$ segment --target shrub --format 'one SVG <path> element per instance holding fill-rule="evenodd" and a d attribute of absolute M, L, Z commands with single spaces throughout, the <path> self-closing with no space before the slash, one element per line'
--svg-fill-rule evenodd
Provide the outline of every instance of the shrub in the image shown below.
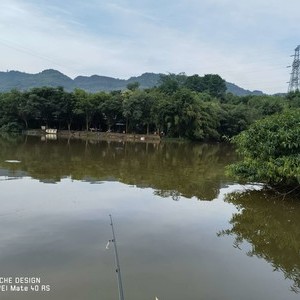
<path fill-rule="evenodd" d="M 229 166 L 229 172 L 237 177 L 236 178 L 252 182 L 261 182 L 273 187 L 290 188 L 298 188 L 300 185 L 300 108 L 293 110 L 288 110 L 280 114 L 276 114 L 256 122 L 251 126 L 233 139 L 233 143 L 237 145 L 237 150 L 243 157 L 242 161 Z"/>

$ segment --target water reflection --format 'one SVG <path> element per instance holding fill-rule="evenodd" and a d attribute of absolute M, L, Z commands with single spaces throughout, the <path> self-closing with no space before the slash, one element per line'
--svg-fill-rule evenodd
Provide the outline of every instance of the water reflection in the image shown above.
<path fill-rule="evenodd" d="M 230 145 L 219 144 L 161 143 L 160 144 L 86 141 L 82 140 L 48 140 L 42 141 L 37 137 L 22 137 L 17 139 L 0 139 L 0 167 L 5 175 L 14 176 L 22 172 L 31 177 L 46 183 L 55 183 L 66 177 L 96 183 L 103 181 L 116 181 L 140 187 L 151 187 L 155 190 L 155 194 L 165 197 L 171 196 L 174 200 L 178 200 L 182 196 L 190 198 L 194 196 L 203 200 L 211 200 L 217 197 L 220 188 L 227 184 L 229 179 L 223 176 L 225 166 L 235 160 L 235 155 Z M 11 165 L 4 160 L 18 160 L 22 162 L 17 165 Z M 10 171 L 5 174 L 5 170 Z"/>
<path fill-rule="evenodd" d="M 300 203 L 294 199 L 285 199 L 275 198 L 267 193 L 256 191 L 250 191 L 246 193 L 237 193 L 229 194 L 225 199 L 226 202 L 232 203 L 238 208 L 238 212 L 234 213 L 230 221 L 231 227 L 218 233 L 219 236 L 233 236 L 235 239 L 233 246 L 238 249 L 242 250 L 244 246 L 249 248 L 246 252 L 247 256 L 262 258 L 272 265 L 274 271 L 279 271 L 283 272 L 285 278 L 292 280 L 293 284 L 290 289 L 298 294 L 300 290 L 300 217 L 299 219 Z"/>
<path fill-rule="evenodd" d="M 300 205 L 292 202 L 282 202 L 277 199 L 265 199 L 260 193 L 252 192 L 242 196 L 235 194 L 224 199 L 224 195 L 242 187 L 237 185 L 227 185 L 229 179 L 224 176 L 224 167 L 235 159 L 232 149 L 226 145 L 201 145 L 170 143 L 156 144 L 117 143 L 58 140 L 44 140 L 22 137 L 18 139 L 0 139 L 0 263 L 2 276 L 37 276 L 54 288 L 47 294 L 4 294 L 9 299 L 17 300 L 60 299 L 101 299 L 112 300 L 117 298 L 113 253 L 105 250 L 105 246 L 112 233 L 107 216 L 112 212 L 116 225 L 126 299 L 153 299 L 156 294 L 161 299 L 187 300 L 202 299 L 245 300 L 262 299 L 267 300 L 298 299 L 299 295 L 288 290 L 292 281 L 294 292 L 299 288 L 299 220 Z M 215 199 L 215 201 L 196 201 L 192 196 L 202 199 Z M 248 256 L 232 247 L 232 242 L 236 248 L 244 249 Z M 282 272 L 271 272 L 270 265 Z M 291 280 L 284 280 L 282 273 Z M 18 160 L 20 163 L 4 162 Z M 217 231 L 223 238 L 216 236 Z"/>

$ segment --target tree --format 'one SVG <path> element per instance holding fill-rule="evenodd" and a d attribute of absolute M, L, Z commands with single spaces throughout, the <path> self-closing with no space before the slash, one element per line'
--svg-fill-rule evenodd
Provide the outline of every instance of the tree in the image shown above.
<path fill-rule="evenodd" d="M 179 90 L 173 95 L 172 99 L 173 101 L 171 107 L 170 105 L 172 115 L 170 117 L 171 122 L 169 130 L 176 136 L 186 138 L 193 140 L 204 140 L 208 135 L 205 129 L 211 127 L 206 123 L 210 120 L 208 109 L 203 103 L 197 94 L 188 89 L 184 88 Z"/>
<path fill-rule="evenodd" d="M 16 103 L 17 99 L 19 96 L 19 92 L 15 90 L 13 90 L 9 93 L 5 93 L 0 95 L 0 131 L 18 131 L 20 130 L 20 126 L 18 123 L 18 118 L 16 108 Z"/>
<path fill-rule="evenodd" d="M 154 106 L 156 99 L 154 94 L 150 92 L 144 92 L 144 95 L 142 103 L 143 107 L 142 114 L 142 124 L 146 126 L 146 131 L 147 135 L 149 134 L 150 130 L 150 125 L 155 123 L 154 110 Z"/>
<path fill-rule="evenodd" d="M 201 93 L 205 92 L 206 93 L 213 97 L 219 98 L 220 99 L 224 99 L 225 97 L 226 89 L 227 89 L 225 80 L 220 77 L 219 75 L 213 74 L 207 74 L 202 77 L 198 76 L 200 75 L 194 74 L 196 75 L 188 76 L 186 79 L 183 86 L 193 91 L 195 91 Z"/>
<path fill-rule="evenodd" d="M 255 113 L 252 108 L 241 103 L 237 105 L 229 104 L 221 104 L 222 110 L 220 116 L 220 124 L 218 130 L 221 135 L 225 137 L 232 137 L 247 129 L 250 124 L 254 122 L 253 116 Z"/>
<path fill-rule="evenodd" d="M 63 97 L 64 91 L 62 87 L 55 88 L 51 87 L 40 87 L 31 89 L 28 93 L 28 100 L 33 109 L 33 111 L 35 114 L 34 118 L 39 121 L 43 124 L 50 125 L 50 123 L 59 123 L 60 105 Z"/>
<path fill-rule="evenodd" d="M 121 94 L 117 93 L 112 95 L 106 94 L 106 96 L 101 100 L 103 100 L 100 105 L 100 110 L 102 114 L 103 114 L 107 124 L 108 130 L 112 129 L 111 128 L 120 117 L 121 119 L 122 113 L 122 101 Z"/>
<path fill-rule="evenodd" d="M 186 77 L 185 73 L 173 74 L 175 73 L 171 73 L 167 75 L 163 74 L 160 75 L 159 86 L 159 90 L 164 93 L 170 95 L 174 94 L 177 91 L 184 86 L 187 76 Z"/>
<path fill-rule="evenodd" d="M 296 92 L 291 92 L 287 95 L 286 99 L 287 97 L 288 102 L 290 107 L 294 108 L 297 107 L 295 108 L 300 108 L 300 91 L 298 90 L 294 91 Z"/>
<path fill-rule="evenodd" d="M 206 85 L 203 79 L 204 78 L 199 76 L 199 75 L 196 74 L 188 77 L 187 78 L 184 85 L 185 87 L 193 91 L 200 92 L 204 92 L 206 89 Z"/>
<path fill-rule="evenodd" d="M 133 83 L 128 83 L 127 85 L 127 89 L 133 91 L 137 90 L 139 88 L 140 84 L 139 82 L 131 82 Z"/>
<path fill-rule="evenodd" d="M 74 94 L 75 99 L 76 103 L 76 107 L 74 111 L 76 114 L 80 115 L 80 114 L 84 115 L 85 121 L 85 130 L 88 131 L 93 117 L 94 116 L 96 107 L 95 107 L 93 99 L 90 94 L 89 95 L 86 91 L 79 89 L 75 89 Z"/>
<path fill-rule="evenodd" d="M 38 109 L 37 105 L 38 104 L 33 101 L 31 101 L 30 94 L 31 93 L 25 93 L 21 94 L 21 92 L 18 97 L 16 99 L 16 107 L 18 116 L 19 116 L 24 123 L 25 125 L 25 129 L 28 129 L 28 123 L 29 119 L 37 115 L 37 109 Z"/>
<path fill-rule="evenodd" d="M 186 89 L 182 89 L 174 94 L 174 101 L 175 111 L 174 120 L 175 130 L 179 137 L 189 137 L 193 139 L 195 131 L 195 127 L 199 111 L 199 106 L 196 99 L 195 95 L 190 90 Z"/>
<path fill-rule="evenodd" d="M 248 102 L 248 106 L 255 108 L 257 111 L 257 118 L 261 118 L 260 117 L 282 112 L 286 104 L 286 100 L 280 97 L 275 96 L 271 96 L 264 95 L 260 96 L 252 96 L 250 97 Z"/>
<path fill-rule="evenodd" d="M 163 93 L 157 89 L 153 89 L 148 91 L 148 94 L 151 100 L 150 117 L 150 118 L 149 122 L 153 123 L 158 134 L 160 134 L 160 132 L 166 132 L 168 120 L 168 115 L 169 117 L 170 112 L 169 108 L 171 107 L 171 97 Z"/>
<path fill-rule="evenodd" d="M 239 179 L 254 182 L 261 182 L 271 187 L 284 190 L 291 189 L 298 189 L 300 186 L 300 132 L 300 108 L 293 110 L 288 110 L 281 114 L 276 114 L 256 122 L 250 126 L 250 128 L 235 137 L 233 141 L 237 146 L 238 152 L 243 155 L 243 160 L 229 167 L 229 171 Z"/>
<path fill-rule="evenodd" d="M 204 91 L 209 93 L 212 96 L 218 98 L 223 98 L 225 97 L 226 89 L 227 89 L 225 80 L 220 77 L 219 75 L 213 74 L 208 74 L 203 77 L 203 81 L 205 89 Z"/>
<path fill-rule="evenodd" d="M 135 130 L 142 122 L 143 110 L 143 100 L 145 92 L 139 91 L 135 91 L 128 95 L 127 96 L 123 101 L 123 105 L 122 109 L 123 111 L 123 115 L 126 119 L 126 133 L 131 130 Z"/>
<path fill-rule="evenodd" d="M 67 123 L 68 131 L 70 131 L 74 116 L 75 116 L 76 102 L 76 101 L 75 97 L 73 93 L 64 93 L 64 96 L 60 104 L 60 115 L 63 120 Z"/>

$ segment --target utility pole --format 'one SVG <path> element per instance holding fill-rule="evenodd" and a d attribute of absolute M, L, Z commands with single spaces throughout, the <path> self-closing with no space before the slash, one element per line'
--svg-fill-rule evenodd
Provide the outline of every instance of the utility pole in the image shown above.
<path fill-rule="evenodd" d="M 295 54 L 290 56 L 295 58 L 294 59 L 292 65 L 287 67 L 292 67 L 292 70 L 290 80 L 288 83 L 289 83 L 288 92 L 292 92 L 299 91 L 300 85 L 300 80 L 299 76 L 300 70 L 299 72 L 300 66 L 300 58 L 299 54 L 300 50 L 300 45 L 298 45 L 295 49 Z"/>
<path fill-rule="evenodd" d="M 119 300 L 124 300 L 124 295 L 122 282 L 120 266 L 118 254 L 117 248 L 117 244 L 115 234 L 113 222 L 112 217 L 113 216 L 109 215 L 111 224 L 112 230 L 113 239 L 108 241 L 111 242 L 114 244 L 115 256 L 116 270 L 118 282 L 119 296 Z M 107 247 L 108 249 L 108 244 Z"/>

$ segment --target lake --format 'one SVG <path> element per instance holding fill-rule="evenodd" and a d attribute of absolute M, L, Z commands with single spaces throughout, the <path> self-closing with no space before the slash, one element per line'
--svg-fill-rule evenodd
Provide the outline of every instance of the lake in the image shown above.
<path fill-rule="evenodd" d="M 0 278 L 32 277 L 40 279 L 40 284 L 26 284 L 29 288 L 37 286 L 37 291 L 0 291 L 2 299 L 39 299 L 106 300 L 119 299 L 113 245 L 106 249 L 107 242 L 112 238 L 109 214 L 113 216 L 118 246 L 125 298 L 129 300 L 153 299 L 188 300 L 200 299 L 207 300 L 299 299 L 300 275 L 300 202 L 295 199 L 284 200 L 261 191 L 259 184 L 248 190 L 225 175 L 225 167 L 238 159 L 232 146 L 224 144 L 200 144 L 163 142 L 158 144 L 73 140 L 46 140 L 39 137 L 23 137 L 4 137 L 0 139 L 0 265 L 1 269 Z M 47 285 L 50 291 L 43 290 Z"/>

